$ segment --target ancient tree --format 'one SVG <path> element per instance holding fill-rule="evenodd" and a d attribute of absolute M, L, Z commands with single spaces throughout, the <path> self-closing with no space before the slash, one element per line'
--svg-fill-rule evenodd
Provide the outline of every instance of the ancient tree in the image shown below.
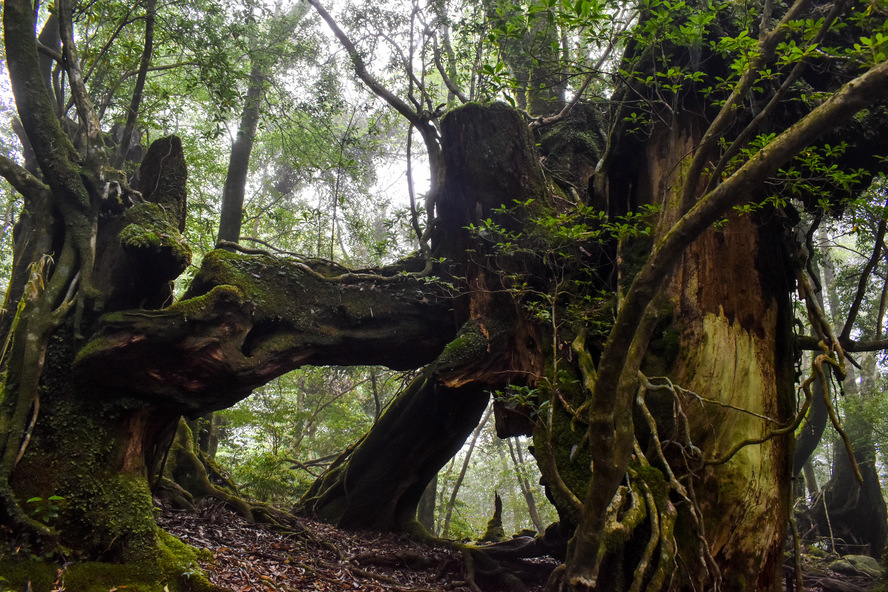
<path fill-rule="evenodd" d="M 357 76 L 420 131 L 434 168 L 424 230 L 414 215 L 421 254 L 382 269 L 346 270 L 329 262 L 238 250 L 209 252 L 184 297 L 171 304 L 170 283 L 191 260 L 181 236 L 187 172 L 178 137 L 155 141 L 141 163 L 137 188 L 111 165 L 106 139 L 79 70 L 68 1 L 58 3 L 60 53 L 77 111 L 76 123 L 59 118 L 41 74 L 33 6 L 12 0 L 3 5 L 6 50 L 19 117 L 36 165 L 30 170 L 4 158 L 0 171 L 25 198 L 4 322 L 3 395 L 0 417 L 0 529 L 3 545 L 109 563 L 139 564 L 148 581 L 168 576 L 171 586 L 197 586 L 194 580 L 175 580 L 194 556 L 154 525 L 150 490 L 182 416 L 194 417 L 231 405 L 271 378 L 305 364 L 376 364 L 424 370 L 363 438 L 338 459 L 303 500 L 304 507 L 340 525 L 421 531 L 414 515 L 424 488 L 474 428 L 495 390 L 502 436 L 532 432 L 535 456 L 562 520 L 544 543 L 564 563 L 550 577 L 551 590 L 778 589 L 789 508 L 793 433 L 810 405 L 810 385 L 826 366 L 843 373 L 845 348 L 813 301 L 806 299 L 820 349 L 813 373 L 795 397 L 792 291 L 810 294 L 808 265 L 796 233 L 801 213 L 841 209 L 841 198 L 861 192 L 877 169 L 888 122 L 879 103 L 888 82 L 888 63 L 876 47 L 868 59 L 819 63 L 811 44 L 852 48 L 885 22 L 880 7 L 820 6 L 801 0 L 782 13 L 767 3 L 762 14 L 740 7 L 700 24 L 691 12 L 645 5 L 634 22 L 638 34 L 622 46 L 621 74 L 610 99 L 569 104 L 544 119 L 520 113 L 502 102 L 470 103 L 441 116 L 420 80 L 410 80 L 418 98 L 408 103 L 374 79 L 354 45 L 314 0 L 353 60 Z M 830 170 L 872 165 L 844 184 L 813 166 L 810 155 L 841 144 Z M 61 499 L 57 518 L 44 522 L 28 510 L 27 500 Z M 727 33 L 746 40 L 741 58 L 709 42 Z M 691 23 L 699 35 L 656 37 Z M 772 189 L 778 181 L 795 194 L 793 203 Z M 704 90 L 703 79 L 729 81 Z M 841 16 L 854 26 L 833 27 Z"/>

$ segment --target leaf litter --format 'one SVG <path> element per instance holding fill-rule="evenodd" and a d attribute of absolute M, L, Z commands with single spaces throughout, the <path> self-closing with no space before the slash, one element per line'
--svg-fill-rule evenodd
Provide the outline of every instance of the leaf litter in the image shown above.
<path fill-rule="evenodd" d="M 347 591 L 378 592 L 423 592 L 438 591 L 471 592 L 459 551 L 415 542 L 404 534 L 341 530 L 324 522 L 301 518 L 281 527 L 249 522 L 220 503 L 200 504 L 197 512 L 164 509 L 158 518 L 159 525 L 188 544 L 212 552 L 214 559 L 202 565 L 212 583 L 238 592 L 295 591 L 343 592 Z"/>

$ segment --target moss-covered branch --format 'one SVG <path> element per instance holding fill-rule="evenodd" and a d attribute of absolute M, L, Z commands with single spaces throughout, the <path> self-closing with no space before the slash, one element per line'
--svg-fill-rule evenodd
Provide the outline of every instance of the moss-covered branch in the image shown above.
<path fill-rule="evenodd" d="M 106 315 L 95 337 L 83 349 L 77 359 L 77 375 L 102 390 L 127 389 L 132 395 L 155 401 L 167 400 L 183 413 L 191 415 L 231 405 L 271 378 L 306 364 L 381 364 L 396 368 L 414 368 L 432 360 L 455 334 L 450 299 L 434 283 L 406 279 L 402 282 L 332 282 L 304 270 L 305 264 L 269 256 L 236 254 L 218 250 L 206 256 L 201 270 L 184 300 L 160 311 L 130 311 Z"/>

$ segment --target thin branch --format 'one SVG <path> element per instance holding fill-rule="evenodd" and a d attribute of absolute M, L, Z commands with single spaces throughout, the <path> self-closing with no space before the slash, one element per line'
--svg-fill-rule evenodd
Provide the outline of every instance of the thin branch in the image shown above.
<path fill-rule="evenodd" d="M 312 5 L 321 17 L 327 24 L 351 58 L 354 70 L 358 77 L 369 87 L 372 92 L 384 100 L 398 112 L 412 123 L 421 125 L 421 118 L 412 108 L 386 88 L 369 73 L 364 61 L 356 47 L 318 0 L 305 0 Z"/>
<path fill-rule="evenodd" d="M 33 201 L 39 199 L 47 201 L 51 199 L 52 195 L 50 188 L 27 170 L 4 155 L 0 155 L 0 175 L 4 178 L 20 193 L 29 201 Z"/>
<path fill-rule="evenodd" d="M 426 257 L 428 250 L 428 243 L 423 240 L 423 232 L 419 225 L 416 204 L 415 189 L 413 181 L 412 166 L 412 149 L 413 125 L 411 124 L 408 129 L 406 152 L 407 166 L 406 171 L 408 195 L 409 199 L 411 218 L 411 222 L 419 242 L 422 255 Z"/>
<path fill-rule="evenodd" d="M 318 0 L 305 0 L 310 3 L 327 24 L 351 58 L 356 75 L 368 86 L 371 91 L 386 102 L 415 126 L 422 136 L 428 154 L 430 169 L 430 188 L 426 200 L 427 222 L 424 237 L 429 236 L 433 229 L 435 220 L 434 211 L 441 188 L 440 170 L 443 162 L 437 131 L 430 121 L 436 114 L 415 110 L 385 87 L 368 72 L 364 61 L 356 47 Z M 431 260 L 427 264 L 427 275 L 431 270 Z"/>
<path fill-rule="evenodd" d="M 51 58 L 60 64 L 62 64 L 64 60 L 62 54 L 52 48 L 47 46 L 42 43 L 38 42 L 37 45 L 38 51 Z"/>
<path fill-rule="evenodd" d="M 84 76 L 84 80 L 89 80 L 97 66 L 103 61 L 103 58 L 110 48 L 116 41 L 124 27 L 139 19 L 129 19 L 135 4 L 128 6 L 127 11 L 118 22 L 113 32 L 106 41 L 93 62 L 91 66 Z"/>
<path fill-rule="evenodd" d="M 436 68 L 441 76 L 446 88 L 464 104 L 470 101 L 447 73 L 442 63 L 440 52 L 437 41 L 437 36 L 433 36 L 433 57 Z"/>
<path fill-rule="evenodd" d="M 137 79 L 127 114 L 127 118 L 121 141 L 114 159 L 114 165 L 120 167 L 124 164 L 130 145 L 140 107 L 144 87 L 152 56 L 154 40 L 154 31 L 156 0 L 148 0 L 146 8 L 144 43 Z"/>
<path fill-rule="evenodd" d="M 888 223 L 884 216 L 880 219 L 876 235 L 876 239 L 873 253 L 861 273 L 858 282 L 857 291 L 855 298 L 851 306 L 844 326 L 839 336 L 840 340 L 849 338 L 861 306 L 866 293 L 867 286 L 872 273 L 882 256 L 882 252 L 885 246 L 884 240 Z"/>
<path fill-rule="evenodd" d="M 596 62 L 589 70 L 581 86 L 576 92 L 573 97 L 563 108 L 560 112 L 549 117 L 542 117 L 535 120 L 530 124 L 531 129 L 551 125 L 565 119 L 580 100 L 596 76 L 600 74 L 600 69 L 616 47 L 617 41 L 635 19 L 640 11 L 634 10 L 632 14 L 624 21 L 621 24 L 619 29 L 612 33 L 608 45 L 603 53 Z"/>
<path fill-rule="evenodd" d="M 664 390 L 676 393 L 680 393 L 694 398 L 702 404 L 703 403 L 714 405 L 744 413 L 770 423 L 779 424 L 780 422 L 774 419 L 731 404 L 716 400 L 705 398 L 694 392 L 675 385 L 666 377 L 652 377 L 643 379 L 646 390 Z M 661 385 L 653 383 L 652 380 L 663 380 L 666 384 Z"/>
<path fill-rule="evenodd" d="M 865 341 L 858 341 L 851 339 L 840 339 L 839 342 L 844 352 L 866 352 L 888 350 L 888 339 L 884 339 Z M 818 351 L 822 349 L 820 340 L 816 337 L 812 336 L 796 336 L 796 347 L 801 350 L 808 351 Z"/>
<path fill-rule="evenodd" d="M 706 191 L 711 191 L 717 184 L 721 175 L 733 157 L 751 140 L 753 135 L 763 122 L 765 122 L 803 71 L 807 64 L 804 60 L 797 63 L 780 87 L 767 104 L 753 119 L 731 144 L 722 156 L 718 163 L 711 173 Z M 809 45 L 819 44 L 845 5 L 844 0 L 835 3 L 814 39 L 812 39 Z"/>

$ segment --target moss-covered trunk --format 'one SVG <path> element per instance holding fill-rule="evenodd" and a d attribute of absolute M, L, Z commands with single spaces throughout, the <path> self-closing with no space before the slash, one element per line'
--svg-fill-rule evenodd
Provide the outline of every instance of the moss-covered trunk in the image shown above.
<path fill-rule="evenodd" d="M 0 430 L 10 462 L 4 464 L 2 522 L 13 529 L 2 529 L 0 540 L 0 570 L 12 585 L 31 583 L 33 590 L 49 590 L 58 577 L 57 566 L 40 560 L 59 556 L 74 561 L 63 580 L 67 590 L 82 590 L 100 583 L 125 582 L 148 590 L 181 589 L 183 572 L 198 569 L 196 552 L 158 529 L 148 478 L 155 473 L 176 427 L 182 409 L 154 404 L 125 389 L 103 393 L 90 381 L 72 381 L 78 353 L 95 328 L 97 316 L 91 306 L 85 306 L 81 314 L 74 314 L 79 264 L 83 258 L 52 260 L 27 248 L 16 252 L 16 265 L 31 266 L 26 285 L 15 285 L 10 294 L 20 294 L 11 325 L 3 362 L 5 370 Z M 157 191 L 145 192 L 146 202 L 129 210 L 106 211 L 95 229 L 91 300 L 111 309 L 160 306 L 170 298 L 170 282 L 190 261 L 190 251 L 178 242 L 177 217 L 184 209 L 185 168 L 180 144 L 176 138 L 166 138 L 153 145 L 146 164 L 166 158 L 166 170 L 141 171 Z M 66 250 L 71 230 L 55 234 L 54 249 Z M 65 287 L 67 294 L 53 292 L 55 283 L 73 277 Z M 188 588 L 207 588 L 207 581 L 196 575 Z M 104 373 L 126 373 L 132 368 L 106 367 Z M 26 524 L 15 516 L 18 511 L 27 518 Z"/>

